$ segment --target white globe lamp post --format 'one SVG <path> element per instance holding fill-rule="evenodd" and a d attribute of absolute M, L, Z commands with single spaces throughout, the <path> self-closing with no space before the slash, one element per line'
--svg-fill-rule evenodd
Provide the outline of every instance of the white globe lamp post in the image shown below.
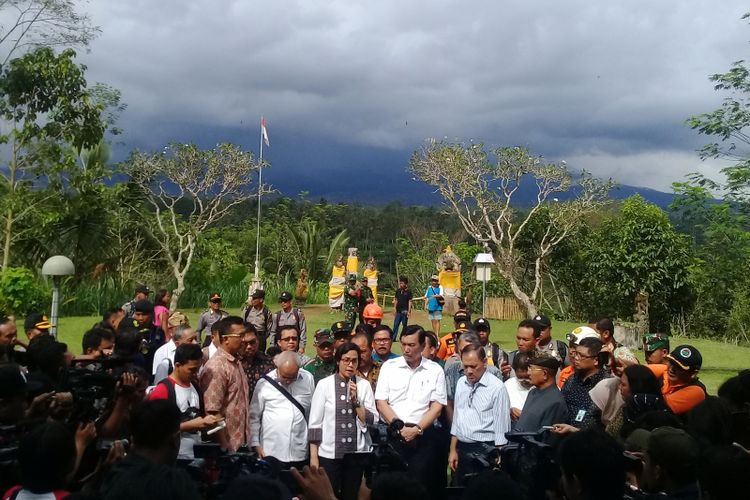
<path fill-rule="evenodd" d="M 495 262 L 492 253 L 478 253 L 473 261 L 476 267 L 476 279 L 482 282 L 482 316 L 486 316 L 486 284 L 491 278 L 491 267 Z"/>
<path fill-rule="evenodd" d="M 59 255 L 51 257 L 44 262 L 42 269 L 42 274 L 51 277 L 53 282 L 53 291 L 51 311 L 50 313 L 52 326 L 50 332 L 56 340 L 57 334 L 58 315 L 60 295 L 60 280 L 62 276 L 74 275 L 75 271 L 75 267 L 73 263 L 68 257 Z"/>

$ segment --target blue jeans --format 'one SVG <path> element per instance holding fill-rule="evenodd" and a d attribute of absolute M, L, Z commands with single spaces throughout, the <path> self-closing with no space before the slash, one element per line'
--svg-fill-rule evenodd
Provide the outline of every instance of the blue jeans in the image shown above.
<path fill-rule="evenodd" d="M 408 325 L 408 316 L 406 312 L 396 312 L 395 315 L 393 330 L 393 340 L 396 341 L 398 337 L 399 327 L 402 323 L 404 330 Z"/>

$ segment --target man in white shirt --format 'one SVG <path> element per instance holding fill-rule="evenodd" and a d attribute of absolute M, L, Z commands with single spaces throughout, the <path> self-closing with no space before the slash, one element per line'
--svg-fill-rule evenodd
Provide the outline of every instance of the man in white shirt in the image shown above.
<path fill-rule="evenodd" d="M 197 332 L 187 325 L 180 325 L 174 328 L 170 341 L 157 349 L 154 356 L 152 369 L 153 381 L 153 386 L 168 376 L 174 365 L 174 354 L 177 347 L 182 344 L 197 343 Z"/>
<path fill-rule="evenodd" d="M 512 377 L 505 381 L 505 385 L 510 401 L 511 428 L 515 429 L 515 422 L 519 419 L 528 395 L 533 386 L 529 377 L 529 364 L 530 358 L 528 353 L 519 353 L 514 356 L 512 365 L 513 371 L 516 376 Z"/>
<path fill-rule="evenodd" d="M 195 444 L 200 442 L 200 431 L 208 429 L 218 424 L 223 418 L 218 415 L 203 416 L 199 410 L 202 406 L 199 393 L 192 382 L 199 370 L 202 356 L 201 349 L 197 342 L 197 332 L 192 332 L 195 336 L 195 342 L 181 344 L 173 353 L 174 370 L 170 375 L 158 383 L 148 397 L 149 400 L 166 399 L 176 404 L 182 414 L 180 428 L 180 447 L 178 458 L 185 460 L 194 460 L 193 448 Z"/>
<path fill-rule="evenodd" d="M 395 449 L 408 464 L 410 474 L 414 474 L 430 493 L 430 498 L 438 498 L 445 485 L 433 480 L 438 467 L 445 468 L 445 463 L 437 464 L 435 458 L 440 455 L 440 440 L 433 425 L 447 402 L 445 376 L 443 371 L 438 364 L 422 357 L 426 336 L 424 329 L 418 325 L 410 325 L 403 330 L 400 339 L 403 356 L 389 360 L 382 365 L 375 394 L 377 408 L 386 424 L 397 425 L 402 424 L 403 428 L 399 432 L 401 439 L 392 442 Z"/>
<path fill-rule="evenodd" d="M 308 453 L 308 431 L 307 420 L 315 387 L 314 378 L 310 372 L 300 369 L 300 363 L 296 351 L 289 350 L 281 353 L 273 360 L 277 368 L 259 380 L 255 388 L 250 407 L 250 444 L 261 458 L 268 456 L 280 460 L 282 468 L 287 469 L 291 467 L 301 468 L 306 460 Z"/>
<path fill-rule="evenodd" d="M 465 478 L 467 474 L 474 474 L 482 472 L 483 468 L 474 464 L 471 454 L 484 455 L 494 447 L 500 447 L 508 442 L 504 434 L 510 430 L 510 402 L 503 382 L 498 377 L 487 372 L 487 358 L 485 349 L 481 345 L 469 344 L 461 352 L 464 374 L 458 381 L 455 394 L 454 407 L 454 416 L 451 429 L 451 441 L 449 459 L 449 465 L 456 474 L 456 486 L 466 486 Z"/>

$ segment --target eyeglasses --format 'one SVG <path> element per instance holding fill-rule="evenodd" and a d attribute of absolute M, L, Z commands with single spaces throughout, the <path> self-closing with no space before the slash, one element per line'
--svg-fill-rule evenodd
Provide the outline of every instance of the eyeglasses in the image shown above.
<path fill-rule="evenodd" d="M 529 372 L 536 371 L 544 371 L 544 369 L 540 367 L 534 366 L 529 366 L 528 370 Z"/>
<path fill-rule="evenodd" d="M 211 300 L 210 302 L 214 304 L 221 304 L 222 301 L 220 300 Z"/>
<path fill-rule="evenodd" d="M 245 343 L 251 345 L 256 345 L 258 341 L 256 340 L 258 339 L 243 339 L 243 343 Z"/>
<path fill-rule="evenodd" d="M 295 342 L 299 341 L 299 337 L 293 336 L 295 337 L 288 337 L 279 339 L 279 341 L 291 342 Z"/>
<path fill-rule="evenodd" d="M 357 364 L 358 360 L 358 358 L 341 358 L 340 361 L 341 362 L 347 365 L 353 365 Z"/>
<path fill-rule="evenodd" d="M 391 341 L 390 339 L 386 338 L 382 339 L 375 339 L 374 338 L 373 343 L 381 344 L 385 344 Z"/>
<path fill-rule="evenodd" d="M 593 356 L 583 355 L 579 352 L 575 351 L 577 352 L 572 352 L 570 353 L 570 357 L 574 358 L 593 359 L 597 357 L 598 356 Z"/>

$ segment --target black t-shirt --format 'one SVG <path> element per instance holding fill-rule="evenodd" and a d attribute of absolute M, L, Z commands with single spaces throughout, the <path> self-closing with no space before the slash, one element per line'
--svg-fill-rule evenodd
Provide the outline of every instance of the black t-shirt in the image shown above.
<path fill-rule="evenodd" d="M 396 307 L 396 311 L 401 312 L 408 311 L 409 307 L 409 301 L 412 300 L 412 292 L 408 289 L 405 290 L 400 288 L 395 291 Z"/>

